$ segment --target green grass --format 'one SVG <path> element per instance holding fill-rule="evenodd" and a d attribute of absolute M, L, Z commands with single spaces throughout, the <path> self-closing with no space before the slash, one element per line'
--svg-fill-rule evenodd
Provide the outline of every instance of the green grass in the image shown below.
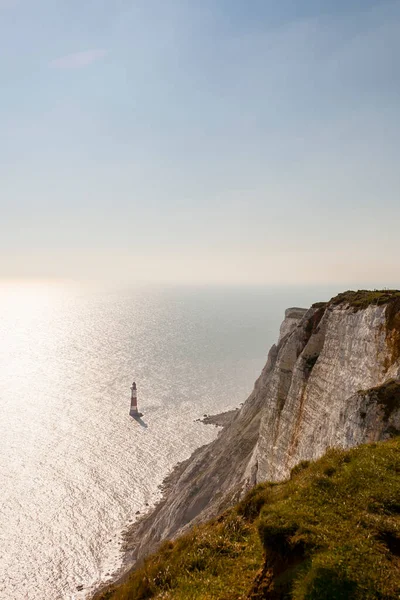
<path fill-rule="evenodd" d="M 348 304 L 356 310 L 361 310 L 366 308 L 371 305 L 381 305 L 395 303 L 400 307 L 400 290 L 366 290 L 350 291 L 350 290 L 339 294 L 330 300 L 329 304 L 333 305 Z"/>
<path fill-rule="evenodd" d="M 188 600 L 201 598 L 205 600 L 217 598 L 224 599 L 241 598 L 249 589 L 262 562 L 263 555 L 261 542 L 255 527 L 235 510 L 226 513 L 216 520 L 202 526 L 196 527 L 188 534 L 180 538 L 175 542 L 165 542 L 157 553 L 148 558 L 140 569 L 133 572 L 125 583 L 109 590 L 99 596 L 103 600 L 119 600 L 156 598 L 161 599 Z"/>
<path fill-rule="evenodd" d="M 398 599 L 400 594 L 400 442 L 398 438 L 388 442 L 361 447 L 348 452 L 332 449 L 320 460 L 302 469 L 288 482 L 279 487 L 261 511 L 259 530 L 266 552 L 266 560 L 270 573 L 263 586 L 273 597 L 297 600 L 382 599 Z"/>
<path fill-rule="evenodd" d="M 313 463 L 303 462 L 293 469 L 290 480 L 279 484 L 260 484 L 250 492 L 242 502 L 216 519 L 198 527 L 174 542 L 167 542 L 122 584 L 111 588 L 96 597 L 100 600 L 144 600 L 149 598 L 183 600 L 229 600 L 240 599 L 263 600 L 400 600 L 400 437 L 383 443 L 362 446 L 350 451 L 331 450 L 321 459 Z"/>

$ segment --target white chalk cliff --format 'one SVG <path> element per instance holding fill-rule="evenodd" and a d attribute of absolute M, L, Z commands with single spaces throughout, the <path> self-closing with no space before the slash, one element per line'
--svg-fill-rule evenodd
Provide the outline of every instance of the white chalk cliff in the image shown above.
<path fill-rule="evenodd" d="M 128 545 L 128 561 L 142 556 L 157 545 L 160 540 L 173 537 L 192 524 L 213 516 L 238 499 L 248 488 L 261 481 L 287 479 L 292 467 L 302 460 L 311 460 L 320 457 L 329 446 L 348 448 L 361 443 L 382 440 L 400 430 L 400 294 L 389 294 L 372 303 L 363 296 L 346 293 L 327 303 L 316 305 L 309 309 L 288 309 L 281 327 L 279 342 L 271 348 L 267 362 L 249 398 L 213 443 L 200 449 L 187 461 L 178 466 L 167 482 L 165 500 L 137 525 Z"/>

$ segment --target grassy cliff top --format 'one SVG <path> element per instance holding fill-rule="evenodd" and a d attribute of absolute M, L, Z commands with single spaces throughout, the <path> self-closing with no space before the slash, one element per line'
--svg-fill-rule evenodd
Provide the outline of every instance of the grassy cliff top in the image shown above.
<path fill-rule="evenodd" d="M 350 290 L 339 294 L 331 299 L 329 303 L 332 305 L 347 304 L 357 310 L 364 309 L 371 305 L 381 305 L 395 303 L 399 303 L 400 307 L 400 290 L 366 290 L 350 291 Z"/>
<path fill-rule="evenodd" d="M 293 469 L 290 480 L 279 484 L 262 484 L 253 489 L 242 502 L 213 521 L 195 528 L 189 533 L 173 542 L 167 542 L 138 569 L 130 574 L 124 583 L 110 588 L 97 596 L 97 600 L 143 600 L 151 598 L 167 600 L 260 600 L 264 599 L 283 600 L 398 600 L 400 587 L 400 437 L 383 443 L 362 446 L 351 451 L 331 450 L 316 463 L 302 463 Z"/>

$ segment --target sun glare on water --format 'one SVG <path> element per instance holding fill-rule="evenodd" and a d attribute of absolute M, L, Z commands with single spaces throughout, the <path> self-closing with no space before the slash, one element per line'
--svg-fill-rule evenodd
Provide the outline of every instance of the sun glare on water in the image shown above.
<path fill-rule="evenodd" d="M 16 399 L 16 394 L 25 391 L 29 386 L 28 378 L 35 374 L 41 362 L 36 360 L 45 348 L 50 354 L 54 336 L 55 316 L 61 304 L 67 302 L 71 295 L 71 288 L 66 284 L 41 281 L 2 281 L 0 285 L 0 382 L 2 386 L 3 393 L 15 391 L 9 397 Z"/>

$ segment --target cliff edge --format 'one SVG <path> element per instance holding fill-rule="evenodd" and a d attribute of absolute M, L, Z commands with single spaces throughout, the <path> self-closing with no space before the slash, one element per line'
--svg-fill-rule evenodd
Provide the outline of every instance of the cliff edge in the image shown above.
<path fill-rule="evenodd" d="M 249 398 L 214 442 L 196 451 L 190 459 L 179 465 L 167 480 L 164 499 L 153 512 L 137 523 L 127 537 L 127 567 L 150 552 L 163 540 L 173 538 L 192 525 L 209 519 L 240 499 L 246 491 L 259 482 L 284 480 L 289 476 L 291 469 L 301 461 L 318 459 L 329 447 L 350 448 L 365 442 L 374 442 L 387 439 L 400 431 L 400 291 L 371 292 L 360 291 L 341 294 L 326 303 L 315 304 L 309 310 L 296 308 L 288 309 L 281 327 L 278 344 L 271 347 L 267 362 Z"/>
<path fill-rule="evenodd" d="M 102 593 L 97 600 L 143 600 L 151 598 L 162 600 L 316 600 L 398 600 L 400 587 L 400 437 L 382 442 L 362 445 L 349 450 L 331 449 L 316 462 L 299 462 L 285 482 L 257 484 L 239 503 L 225 511 L 216 518 L 192 528 L 189 532 L 173 541 L 166 541 L 120 584 L 112 586 Z"/>

